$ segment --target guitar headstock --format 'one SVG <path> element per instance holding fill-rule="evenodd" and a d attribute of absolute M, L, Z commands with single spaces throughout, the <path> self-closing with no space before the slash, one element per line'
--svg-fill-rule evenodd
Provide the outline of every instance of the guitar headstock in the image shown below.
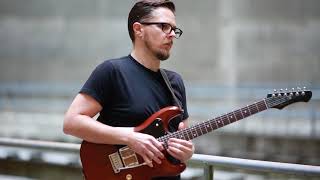
<path fill-rule="evenodd" d="M 293 88 L 290 90 L 286 89 L 284 90 L 282 89 L 278 90 L 274 90 L 274 93 L 270 94 L 267 95 L 267 97 L 266 102 L 269 108 L 274 108 L 281 109 L 293 103 L 300 102 L 307 102 L 311 99 L 312 95 L 312 93 L 310 90 L 306 90 L 305 86 L 303 89 L 302 89 L 298 87 L 296 88 L 297 89 Z"/>

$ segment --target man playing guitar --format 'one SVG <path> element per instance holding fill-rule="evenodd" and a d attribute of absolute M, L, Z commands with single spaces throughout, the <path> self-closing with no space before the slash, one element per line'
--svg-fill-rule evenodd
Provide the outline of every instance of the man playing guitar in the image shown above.
<path fill-rule="evenodd" d="M 179 104 L 183 110 L 180 116 L 170 121 L 169 127 L 171 132 L 187 127 L 188 113 L 186 103 L 186 97 L 185 88 L 181 76 L 175 72 L 167 70 L 165 72 L 178 102 L 175 101 L 163 77 L 160 72 L 160 66 L 161 62 L 169 58 L 174 39 L 178 39 L 182 35 L 182 30 L 176 27 L 175 12 L 175 6 L 173 2 L 166 0 L 143 0 L 135 3 L 130 12 L 128 18 L 128 26 L 129 34 L 133 44 L 133 48 L 130 54 L 120 58 L 108 60 L 103 62 L 97 66 L 74 99 L 65 115 L 63 129 L 64 133 L 72 135 L 82 139 L 87 142 L 98 144 L 123 145 L 127 146 L 143 158 L 145 164 L 152 168 L 155 164 L 153 163 L 161 164 L 165 157 L 164 152 L 168 154 L 176 160 L 184 162 L 192 157 L 194 150 L 194 146 L 191 141 L 174 138 L 170 138 L 166 147 L 154 137 L 147 134 L 134 131 L 134 127 L 140 125 L 154 113 L 165 107 Z M 158 177 L 153 179 L 180 179 L 180 175 L 171 177 Z M 99 113 L 99 117 L 96 121 L 92 118 Z"/>

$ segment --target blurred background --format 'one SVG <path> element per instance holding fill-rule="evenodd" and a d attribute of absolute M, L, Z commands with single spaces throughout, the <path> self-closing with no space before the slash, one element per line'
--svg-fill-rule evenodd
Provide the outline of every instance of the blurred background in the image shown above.
<path fill-rule="evenodd" d="M 320 6 L 320 0 L 205 0 L 198 1 L 188 0 L 176 1 L 177 26 L 185 32 L 175 43 L 170 60 L 163 63 L 164 67 L 178 72 L 183 76 L 186 87 L 191 124 L 195 124 L 260 100 L 275 89 L 305 87 L 314 93 L 310 103 L 298 103 L 291 105 L 280 111 L 276 109 L 266 111 L 215 131 L 193 141 L 196 145 L 196 153 L 282 162 L 316 165 L 320 165 Z M 82 140 L 62 134 L 62 126 L 64 113 L 94 68 L 106 59 L 128 55 L 132 48 L 127 29 L 127 16 L 133 4 L 132 0 L 54 0 L 0 0 L 0 137 L 78 143 Z M 73 165 L 78 162 L 78 156 L 43 152 L 12 149 L 0 145 L 0 179 L 81 179 L 81 170 Z"/>

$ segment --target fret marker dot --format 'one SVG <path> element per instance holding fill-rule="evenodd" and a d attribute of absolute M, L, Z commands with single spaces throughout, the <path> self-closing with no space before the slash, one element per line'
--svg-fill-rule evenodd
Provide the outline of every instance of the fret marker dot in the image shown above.
<path fill-rule="evenodd" d="M 244 113 L 247 113 L 247 111 L 244 111 Z"/>
<path fill-rule="evenodd" d="M 234 117 L 230 116 L 231 119 Z"/>
<path fill-rule="evenodd" d="M 193 136 L 196 136 L 194 133 Z"/>

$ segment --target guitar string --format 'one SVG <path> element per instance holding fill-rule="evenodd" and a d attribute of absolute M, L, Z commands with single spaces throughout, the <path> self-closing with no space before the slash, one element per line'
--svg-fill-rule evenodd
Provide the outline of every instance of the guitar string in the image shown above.
<path fill-rule="evenodd" d="M 199 123 L 196 125 L 186 129 L 172 133 L 168 136 L 166 136 L 162 139 L 167 140 L 169 140 L 167 139 L 173 137 L 190 140 L 194 138 L 212 131 L 213 130 L 231 123 L 235 122 L 235 121 L 231 122 L 230 123 L 230 119 L 226 116 L 231 113 L 226 113 L 228 114 L 223 115 L 205 122 Z M 277 97 L 269 97 L 262 100 L 253 104 L 247 106 L 234 111 L 232 113 L 240 111 L 242 118 L 236 118 L 236 121 L 237 121 L 247 117 L 253 114 L 257 113 L 285 102 L 286 101 L 291 100 L 288 98 L 293 96 L 279 96 Z M 256 106 L 258 111 L 253 113 L 249 112 L 251 113 L 248 115 L 243 115 L 243 109 L 248 109 L 250 112 L 250 106 Z M 219 126 L 217 122 L 218 120 L 219 124 L 221 119 L 223 126 Z M 213 129 L 212 126 L 213 122 L 217 124 Z M 202 129 L 206 131 L 206 133 L 203 133 Z M 207 127 L 211 127 L 211 129 L 209 129 L 209 132 Z M 190 138 L 189 135 L 193 136 L 194 137 Z M 188 135 L 187 139 L 185 135 L 186 134 Z M 268 106 L 266 103 L 269 103 L 269 108 Z M 229 123 L 225 121 L 228 119 Z M 193 133 L 193 130 L 196 132 L 197 133 Z M 237 116 L 235 115 L 235 117 L 239 117 Z M 219 118 L 220 120 L 217 119 Z M 209 124 L 210 126 L 207 125 Z"/>
<path fill-rule="evenodd" d="M 159 139 L 166 142 L 169 138 L 173 137 L 183 139 L 189 140 L 197 137 L 212 131 L 213 130 L 224 126 L 230 123 L 230 119 L 226 116 L 231 113 L 226 113 L 228 114 L 223 115 L 205 122 L 199 123 L 196 125 L 186 129 L 172 133 L 168 135 L 163 136 Z M 238 116 L 234 115 L 235 119 L 237 119 L 235 121 L 231 122 L 232 123 L 247 117 L 253 114 L 263 111 L 271 107 L 273 107 L 285 102 L 286 101 L 291 100 L 288 98 L 293 96 L 279 96 L 275 97 L 268 97 L 260 101 L 255 103 L 231 112 L 232 113 L 239 111 L 240 111 L 241 114 L 243 118 L 240 117 L 238 120 L 236 117 Z M 255 112 L 245 116 L 243 115 L 242 110 L 247 108 L 250 112 L 250 106 L 256 106 L 258 111 Z M 219 117 L 222 122 L 227 122 L 224 120 L 228 119 L 229 123 L 224 123 L 222 124 L 224 125 L 219 127 L 217 122 Z M 213 129 L 212 126 L 213 123 L 217 124 Z M 197 128 L 198 130 L 200 127 L 200 132 L 201 134 L 199 136 L 198 132 Z M 201 129 L 205 129 L 206 133 L 203 133 Z M 194 135 L 192 130 L 195 130 L 196 133 Z M 209 132 L 207 127 L 211 127 L 209 130 Z M 189 137 L 190 134 L 192 138 Z M 268 106 L 266 103 L 268 103 L 269 107 Z M 308 91 L 304 91 L 302 92 L 306 92 Z M 187 138 L 186 136 L 185 134 L 187 134 Z M 291 92 L 294 93 L 296 92 Z M 209 124 L 210 126 L 207 125 Z M 192 136 L 193 133 L 193 138 Z"/>
<path fill-rule="evenodd" d="M 194 138 L 200 136 L 198 133 L 197 129 L 202 128 L 200 129 L 204 129 L 208 132 L 206 133 L 210 132 L 215 129 L 219 128 L 218 124 L 215 128 L 212 128 L 212 123 L 218 121 L 220 121 L 216 119 L 224 117 L 224 119 L 229 119 L 225 117 L 227 115 L 222 115 L 218 117 L 202 123 L 200 123 L 189 128 L 183 130 L 168 134 L 159 138 L 159 140 L 164 141 L 166 142 L 168 139 L 173 138 L 177 138 L 189 140 Z M 253 114 L 263 111 L 269 108 L 265 103 L 266 100 L 269 104 L 276 104 L 278 105 L 288 100 L 288 96 L 279 96 L 275 98 L 273 97 L 266 98 L 260 101 L 234 111 L 233 112 L 241 111 L 239 112 L 242 113 L 241 110 L 245 108 L 248 108 L 253 105 L 257 105 L 257 109 L 258 111 L 254 113 Z M 209 123 L 211 126 L 211 130 L 208 131 L 205 125 L 205 123 Z M 241 114 L 243 118 L 234 118 L 237 120 L 232 122 L 232 123 L 242 119 L 248 117 L 248 116 L 244 116 Z M 224 124 L 223 122 L 223 126 L 219 126 L 222 127 L 231 123 Z M 195 129 L 195 134 L 191 131 Z M 189 137 L 190 133 L 192 137 L 192 133 L 193 134 L 192 138 Z M 186 137 L 185 134 L 187 134 L 188 138 L 183 138 Z M 206 134 L 201 132 L 201 135 Z M 253 115 L 251 114 L 251 112 L 249 116 Z M 262 109 L 262 110 L 259 109 L 263 108 Z"/>
<path fill-rule="evenodd" d="M 174 133 L 171 133 L 165 136 L 162 136 L 161 139 L 166 141 L 170 138 L 174 137 L 178 138 L 185 139 L 189 140 L 199 136 L 198 132 L 200 133 L 198 130 L 199 129 L 204 129 L 206 123 L 212 124 L 214 121 L 216 124 L 216 125 L 213 129 L 211 124 L 211 130 L 207 131 L 209 130 L 206 129 L 207 132 L 211 132 L 211 131 L 220 127 L 217 122 L 218 121 L 222 120 L 222 117 L 224 117 L 224 121 L 226 119 L 224 116 L 226 115 L 223 115 L 218 117 L 202 123 L 200 123 L 187 129 L 182 130 Z M 261 111 L 265 110 L 268 108 L 265 103 L 265 99 L 255 103 L 257 107 L 257 111 L 254 114 Z M 236 122 L 237 121 L 249 116 L 244 116 L 241 111 L 241 110 L 245 108 L 246 107 L 244 107 L 234 111 L 232 111 L 236 113 L 240 111 L 241 114 L 240 118 L 236 118 L 239 116 L 235 115 Z M 194 136 L 191 139 L 189 136 L 190 134 Z M 187 136 L 184 135 L 187 134 L 188 136 L 188 138 L 183 138 Z M 199 135 L 207 134 L 201 132 L 201 134 Z M 223 122 L 223 126 L 225 125 Z M 220 120 L 217 119 L 220 118 Z M 228 124 L 227 122 L 226 126 Z M 195 131 L 195 133 L 192 132 Z"/>

